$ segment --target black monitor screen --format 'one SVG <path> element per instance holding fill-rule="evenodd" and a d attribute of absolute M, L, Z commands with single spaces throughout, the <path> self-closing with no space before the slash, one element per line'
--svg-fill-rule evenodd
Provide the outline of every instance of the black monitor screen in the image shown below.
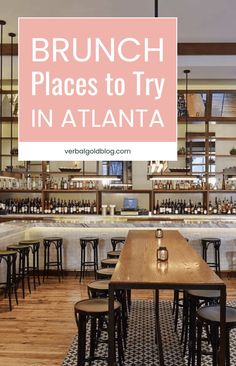
<path fill-rule="evenodd" d="M 124 201 L 124 209 L 137 210 L 138 208 L 138 200 L 134 198 L 125 198 Z"/>

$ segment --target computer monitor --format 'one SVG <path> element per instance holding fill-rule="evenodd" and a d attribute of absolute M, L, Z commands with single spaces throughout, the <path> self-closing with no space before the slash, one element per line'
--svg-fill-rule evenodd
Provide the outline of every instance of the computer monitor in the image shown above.
<path fill-rule="evenodd" d="M 124 198 L 124 201 L 123 206 L 124 210 L 138 210 L 138 200 L 135 198 Z"/>

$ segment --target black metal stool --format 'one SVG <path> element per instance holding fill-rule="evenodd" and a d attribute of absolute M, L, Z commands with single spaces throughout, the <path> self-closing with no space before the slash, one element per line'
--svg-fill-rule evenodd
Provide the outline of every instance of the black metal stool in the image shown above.
<path fill-rule="evenodd" d="M 101 267 L 104 268 L 115 268 L 116 265 L 118 261 L 118 259 L 114 258 L 107 258 L 102 260 L 101 261 Z"/>
<path fill-rule="evenodd" d="M 185 292 L 186 296 L 186 301 L 184 302 L 183 319 L 185 323 L 184 328 L 185 336 L 184 347 L 185 350 L 187 342 L 187 336 L 189 340 L 188 346 L 189 350 L 188 365 L 195 365 L 196 347 L 196 313 L 198 308 L 203 305 L 215 304 L 219 302 L 220 298 L 220 290 L 188 290 Z"/>
<path fill-rule="evenodd" d="M 84 278 L 86 267 L 93 267 L 94 272 L 94 276 L 96 279 L 96 272 L 98 268 L 98 249 L 99 239 L 95 237 L 82 237 L 84 238 L 80 238 L 81 254 L 81 260 L 80 277 L 80 281 L 81 283 L 81 279 Z M 86 248 L 89 243 L 92 247 L 93 251 L 93 259 L 89 260 L 91 261 L 86 261 Z"/>
<path fill-rule="evenodd" d="M 98 280 L 92 282 L 88 284 L 88 292 L 89 298 L 108 298 L 109 284 L 110 280 Z M 117 290 L 115 296 L 116 294 L 116 299 L 120 304 L 121 302 L 122 316 L 122 326 L 124 337 L 124 344 L 126 348 L 126 340 L 128 328 L 128 317 L 127 300 L 126 291 L 122 290 Z"/>
<path fill-rule="evenodd" d="M 124 237 L 113 237 L 111 238 L 111 242 L 113 250 L 114 251 L 116 251 L 116 247 L 118 244 L 122 244 L 122 246 L 125 242 L 126 238 Z"/>
<path fill-rule="evenodd" d="M 107 252 L 107 257 L 110 258 L 114 258 L 118 259 L 120 255 L 121 251 L 119 250 L 115 250 L 117 251 L 111 251 Z"/>
<path fill-rule="evenodd" d="M 216 273 L 219 274 L 220 274 L 220 250 L 221 240 L 217 238 L 204 238 L 201 240 L 202 250 L 202 258 L 207 262 L 210 267 L 214 268 Z M 214 261 L 212 262 L 208 262 L 207 259 L 207 252 L 210 245 L 212 245 L 214 248 Z"/>
<path fill-rule="evenodd" d="M 27 245 L 30 247 L 32 255 L 32 266 L 28 269 L 32 270 L 34 286 L 34 289 L 36 289 L 36 276 L 38 280 L 38 285 L 40 285 L 39 266 L 39 255 L 40 241 L 36 240 L 24 240 L 19 242 L 19 245 Z"/>
<path fill-rule="evenodd" d="M 18 304 L 17 290 L 16 271 L 16 265 L 17 251 L 9 250 L 0 250 L 0 265 L 4 261 L 6 264 L 6 282 L 0 283 L 0 285 L 4 285 L 4 291 L 6 296 L 7 293 L 9 302 L 9 306 L 10 312 L 12 309 L 12 301 L 11 299 L 12 291 L 14 291 L 16 303 Z"/>
<path fill-rule="evenodd" d="M 84 366 L 88 361 L 91 366 L 91 362 L 95 360 L 102 360 L 107 362 L 107 358 L 95 355 L 96 348 L 98 345 L 101 332 L 108 329 L 104 329 L 104 324 L 108 323 L 107 322 L 108 310 L 108 299 L 93 299 L 83 300 L 76 303 L 74 307 L 75 316 L 76 322 L 78 329 L 78 345 L 77 362 L 77 366 Z M 120 313 L 120 308 L 121 306 L 119 302 L 115 301 L 114 306 L 115 323 L 116 331 L 116 344 L 118 348 L 118 364 L 121 366 L 123 365 L 124 356 L 122 338 L 121 318 Z M 89 357 L 86 358 L 86 326 L 89 320 L 91 321 L 90 338 L 90 342 Z"/>
<path fill-rule="evenodd" d="M 202 332 L 202 328 L 205 324 L 210 326 L 210 338 L 212 346 L 212 366 L 218 366 L 219 337 L 220 315 L 220 306 L 216 306 L 207 306 L 200 308 L 197 312 L 198 335 L 197 340 L 197 365 L 201 366 L 201 361 L 202 351 L 201 346 Z M 229 336 L 230 330 L 236 328 L 236 308 L 228 306 L 226 306 L 226 342 L 225 347 L 226 345 L 225 362 L 226 366 L 230 366 L 230 353 Z"/>
<path fill-rule="evenodd" d="M 19 255 L 19 262 L 18 273 L 16 274 L 17 282 L 17 283 L 21 282 L 22 284 L 22 295 L 24 299 L 25 297 L 25 279 L 27 279 L 27 281 L 29 293 L 31 293 L 30 279 L 29 262 L 29 254 L 30 248 L 26 244 L 26 246 L 14 244 L 13 245 L 9 245 L 7 246 L 7 250 L 11 250 L 15 251 L 20 254 Z"/>
<path fill-rule="evenodd" d="M 57 268 L 57 272 L 59 283 L 63 277 L 64 277 L 62 259 L 62 255 L 63 239 L 59 237 L 46 237 L 48 238 L 44 238 L 43 242 L 44 248 L 44 264 L 43 281 L 43 283 L 46 275 L 48 279 L 50 267 L 55 267 Z M 53 247 L 56 251 L 56 260 L 51 260 L 50 257 L 50 248 Z"/>

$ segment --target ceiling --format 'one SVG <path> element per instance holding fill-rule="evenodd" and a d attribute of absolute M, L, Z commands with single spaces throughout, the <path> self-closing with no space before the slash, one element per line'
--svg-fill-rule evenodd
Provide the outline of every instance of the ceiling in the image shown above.
<path fill-rule="evenodd" d="M 17 33 L 17 21 L 18 17 L 55 16 L 84 16 L 101 16 L 122 17 L 126 16 L 135 17 L 148 17 L 154 16 L 154 0 L 63 0 L 7 0 L 0 0 L 1 18 L 5 20 L 7 24 L 4 28 L 4 42 L 9 43 L 8 33 L 13 32 Z M 168 17 L 173 16 L 178 18 L 178 42 L 236 42 L 236 23 L 235 19 L 236 9 L 236 0 L 159 0 L 159 16 Z M 187 67 L 190 67 L 192 72 L 192 78 L 205 79 L 206 77 L 210 79 L 236 79 L 236 61 L 235 57 L 184 57 L 179 58 L 179 78 L 183 75 L 182 70 Z"/>

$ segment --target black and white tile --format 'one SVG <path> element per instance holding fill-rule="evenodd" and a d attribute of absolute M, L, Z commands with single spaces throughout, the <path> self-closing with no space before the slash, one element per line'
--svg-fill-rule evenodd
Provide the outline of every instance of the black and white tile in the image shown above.
<path fill-rule="evenodd" d="M 154 304 L 152 300 L 136 300 L 132 302 L 132 308 L 129 320 L 129 329 L 127 343 L 127 347 L 125 353 L 125 361 L 124 366 L 159 366 L 158 352 L 158 348 L 155 342 L 155 327 Z M 184 359 L 182 355 L 182 347 L 179 342 L 181 321 L 179 319 L 178 335 L 174 331 L 174 325 L 170 301 L 160 301 L 160 319 L 163 348 L 165 362 L 165 366 L 187 366 L 187 358 Z M 77 336 L 75 336 L 72 344 L 61 366 L 77 366 Z M 236 330 L 232 330 L 230 335 L 231 349 L 231 364 L 236 366 L 236 347 L 234 347 L 236 340 Z M 97 355 L 103 356 L 107 356 L 107 344 L 102 343 L 97 351 Z M 212 366 L 212 361 L 210 356 L 203 356 L 202 362 L 202 366 Z M 94 361 L 93 366 L 105 366 L 107 362 L 103 361 Z M 228 304 L 232 306 L 236 306 L 236 302 L 229 302 Z"/>

